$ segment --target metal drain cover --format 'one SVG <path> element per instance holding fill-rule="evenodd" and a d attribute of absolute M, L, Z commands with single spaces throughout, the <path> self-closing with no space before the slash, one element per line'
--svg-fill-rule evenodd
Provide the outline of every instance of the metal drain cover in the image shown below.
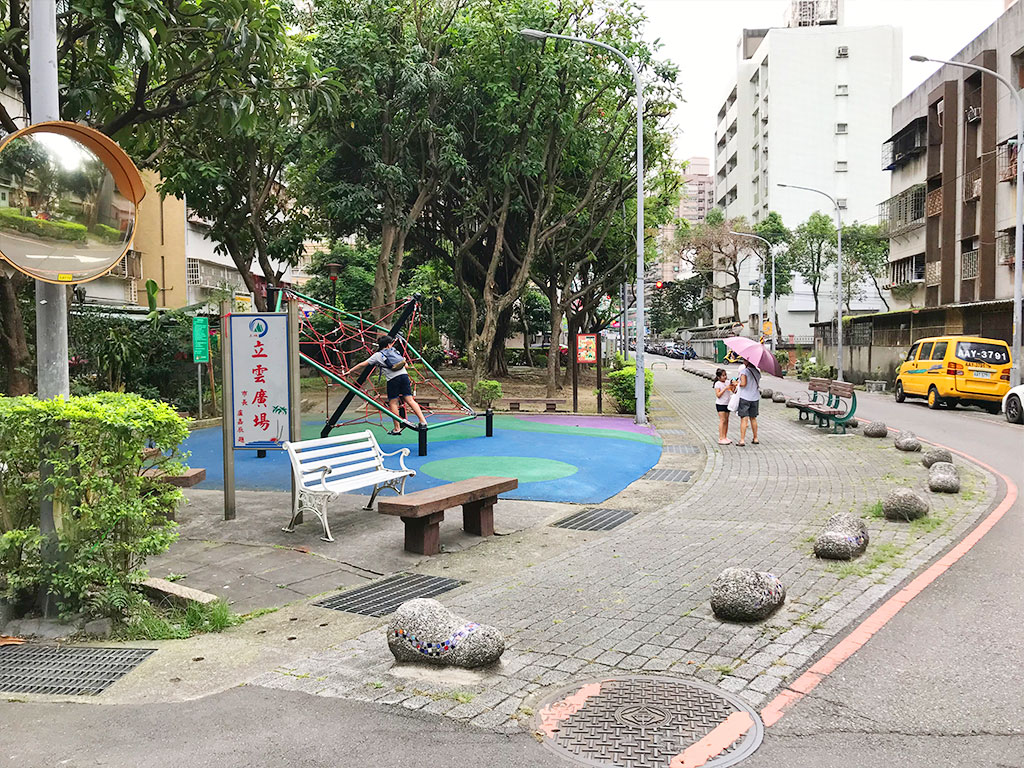
<path fill-rule="evenodd" d="M 687 470 L 663 469 L 652 469 L 640 478 L 640 479 L 683 483 L 689 482 L 694 472 Z"/>
<path fill-rule="evenodd" d="M 699 454 L 701 449 L 697 446 L 689 445 L 667 445 L 663 447 L 664 452 L 675 454 Z"/>
<path fill-rule="evenodd" d="M 454 579 L 418 574 L 399 573 L 384 579 L 314 603 L 314 605 L 335 610 L 377 617 L 383 616 L 396 610 L 402 603 L 415 598 L 430 598 L 456 588 L 466 583 Z"/>
<path fill-rule="evenodd" d="M 763 724 L 755 711 L 737 697 L 696 680 L 654 676 L 634 676 L 593 680 L 562 689 L 542 704 L 536 718 L 536 725 L 546 747 L 579 763 L 597 766 L 629 768 L 681 768 L 685 767 L 725 768 L 741 761 L 757 749 L 763 737 Z"/>
<path fill-rule="evenodd" d="M 0 692 L 66 695 L 97 695 L 137 666 L 152 653 L 155 649 L 43 646 L 26 644 L 0 647 Z"/>
<path fill-rule="evenodd" d="M 605 508 L 593 508 L 573 514 L 554 523 L 552 527 L 589 531 L 609 531 L 635 517 L 636 513 L 630 511 Z"/>

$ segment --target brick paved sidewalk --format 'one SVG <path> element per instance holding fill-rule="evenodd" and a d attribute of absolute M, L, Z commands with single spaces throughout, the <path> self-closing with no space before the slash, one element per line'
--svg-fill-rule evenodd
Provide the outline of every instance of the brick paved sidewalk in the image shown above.
<path fill-rule="evenodd" d="M 967 531 L 995 498 L 995 480 L 959 460 L 964 492 L 957 496 L 930 495 L 932 517 L 912 524 L 896 524 L 871 516 L 869 508 L 897 484 L 926 489 L 927 474 L 917 455 L 897 452 L 889 439 L 873 440 L 858 435 L 830 436 L 798 422 L 795 412 L 762 400 L 761 446 L 719 446 L 710 383 L 678 370 L 657 371 L 651 416 L 667 444 L 660 468 L 690 468 L 696 472 L 687 483 L 643 479 L 602 506 L 629 510 L 633 494 L 648 500 L 630 522 L 536 566 L 524 568 L 506 582 L 473 583 L 441 596 L 442 602 L 470 620 L 494 624 L 505 631 L 510 646 L 497 670 L 441 672 L 394 665 L 380 623 L 375 629 L 297 664 L 263 674 L 253 684 L 385 703 L 441 714 L 490 729 L 513 731 L 531 728 L 530 716 L 546 691 L 576 680 L 631 671 L 695 676 L 734 692 L 756 707 L 826 650 L 860 616 Z M 713 616 L 708 603 L 710 582 L 727 566 L 745 566 L 776 573 L 789 590 L 785 606 L 766 622 L 750 625 L 722 623 Z M 866 515 L 872 542 L 866 554 L 850 564 L 829 563 L 815 559 L 810 545 L 822 522 L 837 510 Z M 697 446 L 697 454 L 669 453 L 672 445 Z M 651 489 L 661 489 L 662 505 L 650 505 Z"/>

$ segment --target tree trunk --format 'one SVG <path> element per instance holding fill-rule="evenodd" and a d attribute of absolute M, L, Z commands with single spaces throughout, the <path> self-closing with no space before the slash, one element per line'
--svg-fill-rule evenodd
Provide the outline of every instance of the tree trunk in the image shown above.
<path fill-rule="evenodd" d="M 489 351 L 487 370 L 488 375 L 494 377 L 503 377 L 508 376 L 508 367 L 505 353 L 507 337 L 512 322 L 514 306 L 510 306 L 505 310 L 501 312 L 497 320 L 497 329 L 494 341 Z"/>
<path fill-rule="evenodd" d="M 522 303 L 521 312 L 524 353 L 524 364 L 533 368 L 533 359 L 530 338 L 530 333 L 526 308 L 525 298 Z"/>
<path fill-rule="evenodd" d="M 814 322 L 819 322 L 819 302 L 818 289 L 812 282 L 811 286 L 814 305 Z"/>
<path fill-rule="evenodd" d="M 20 275 L 10 278 L 0 275 L 0 358 L 7 372 L 7 394 L 14 396 L 31 394 L 34 389 L 32 376 L 27 371 L 30 361 L 30 357 L 25 330 L 24 320 L 18 298 L 18 293 L 25 279 Z"/>
<path fill-rule="evenodd" d="M 371 315 L 375 320 L 379 320 L 384 312 L 388 298 L 391 270 L 391 257 L 398 233 L 398 226 L 384 221 L 381 226 L 381 244 L 376 266 L 374 283 L 371 293 Z"/>
<path fill-rule="evenodd" d="M 886 312 L 890 310 L 890 306 L 883 294 L 883 291 L 879 284 L 876 276 L 872 273 L 871 278 L 877 293 L 879 297 L 882 301 L 885 307 Z"/>
<path fill-rule="evenodd" d="M 554 285 L 549 292 L 551 329 L 547 363 L 546 397 L 555 397 L 560 386 L 558 379 L 559 371 L 559 363 L 560 331 L 562 316 L 562 310 L 557 298 L 557 291 Z"/>

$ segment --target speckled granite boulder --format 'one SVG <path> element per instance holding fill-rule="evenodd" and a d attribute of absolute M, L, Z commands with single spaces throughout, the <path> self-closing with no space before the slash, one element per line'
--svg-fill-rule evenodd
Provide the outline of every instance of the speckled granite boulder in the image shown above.
<path fill-rule="evenodd" d="M 869 541 L 869 536 L 867 528 L 863 520 L 847 513 L 836 513 L 826 522 L 825 527 L 814 543 L 814 554 L 820 558 L 839 560 L 849 560 L 862 554 L 865 550 Z"/>
<path fill-rule="evenodd" d="M 787 403 L 787 397 L 784 393 L 780 392 L 774 392 L 772 398 L 772 402 L 777 403 Z"/>
<path fill-rule="evenodd" d="M 888 436 L 888 428 L 884 422 L 875 421 L 870 423 L 864 427 L 863 431 L 864 437 L 881 438 Z"/>
<path fill-rule="evenodd" d="M 728 568 L 721 572 L 712 585 L 711 606 L 714 613 L 720 619 L 739 621 L 754 621 L 763 619 L 772 614 L 785 601 L 785 589 L 777 577 L 767 572 L 760 572 L 745 568 Z"/>
<path fill-rule="evenodd" d="M 916 452 L 922 450 L 922 445 L 913 432 L 899 432 L 894 440 L 895 447 L 899 450 L 909 452 Z"/>
<path fill-rule="evenodd" d="M 929 488 L 932 492 L 941 493 L 959 493 L 960 489 L 960 479 L 958 471 L 952 463 L 940 461 L 931 465 L 929 472 Z"/>
<path fill-rule="evenodd" d="M 452 613 L 435 599 L 415 598 L 404 603 L 397 609 L 386 630 L 389 648 L 397 661 L 425 663 L 442 666 L 449 665 L 470 668 L 485 666 L 498 660 L 505 649 L 505 642 L 502 633 L 494 627 L 468 622 Z"/>
<path fill-rule="evenodd" d="M 761 390 L 761 399 L 772 399 L 774 392 L 771 388 L 765 388 Z"/>
<path fill-rule="evenodd" d="M 926 499 L 916 492 L 907 488 L 896 488 L 889 492 L 883 502 L 883 513 L 886 519 L 893 520 L 910 521 L 926 516 L 929 511 L 929 505 Z"/>
<path fill-rule="evenodd" d="M 945 462 L 952 463 L 953 459 L 951 452 L 944 448 L 931 447 L 925 450 L 922 456 L 922 463 L 925 467 L 929 468 L 937 462 Z"/>
<path fill-rule="evenodd" d="M 855 429 L 859 427 L 860 423 L 858 419 L 854 418 L 847 421 L 846 425 L 848 429 Z"/>

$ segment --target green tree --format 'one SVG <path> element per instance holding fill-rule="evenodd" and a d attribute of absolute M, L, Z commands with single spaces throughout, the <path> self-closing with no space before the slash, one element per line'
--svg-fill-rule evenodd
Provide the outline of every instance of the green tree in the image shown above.
<path fill-rule="evenodd" d="M 696 326 L 701 320 L 706 318 L 710 310 L 710 302 L 707 297 L 705 283 L 701 276 L 696 275 L 669 283 L 666 292 L 666 298 L 676 325 L 686 327 Z"/>
<path fill-rule="evenodd" d="M 376 257 L 378 246 L 372 243 L 359 242 L 353 245 L 346 242 L 336 241 L 331 243 L 329 249 L 315 252 L 312 256 L 307 272 L 312 276 L 301 288 L 301 292 L 330 305 L 336 294 L 337 307 L 356 314 L 370 309 Z M 328 264 L 340 264 L 341 269 L 336 281 L 331 282 Z"/>
<path fill-rule="evenodd" d="M 889 241 L 883 226 L 855 223 L 844 226 L 842 232 L 844 284 L 844 302 L 849 312 L 852 298 L 861 298 L 862 288 L 865 281 L 870 280 L 878 296 L 884 304 L 886 311 L 890 308 L 880 282 L 888 272 Z"/>
<path fill-rule="evenodd" d="M 694 272 L 704 281 L 707 293 L 712 299 L 728 301 L 731 306 L 730 319 L 740 321 L 739 299 L 740 287 L 740 272 L 745 262 L 754 252 L 749 238 L 731 234 L 732 231 L 743 232 L 748 228 L 744 219 L 725 220 L 719 209 L 712 209 L 702 222 L 695 226 L 677 231 L 674 246 L 680 258 L 690 264 Z"/>
<path fill-rule="evenodd" d="M 790 250 L 793 268 L 807 281 L 811 288 L 814 305 L 814 322 L 819 321 L 820 294 L 824 282 L 832 272 L 836 262 L 836 230 L 832 218 L 819 212 L 815 212 L 803 223 L 797 227 Z"/>
<path fill-rule="evenodd" d="M 777 306 L 777 298 L 792 294 L 793 268 L 789 248 L 793 240 L 793 234 L 785 225 L 777 212 L 772 211 L 753 227 L 753 232 L 771 242 L 771 253 L 765 266 L 764 293 L 766 303 L 771 307 L 773 297 Z M 777 338 L 781 338 L 782 332 L 776 308 L 773 318 L 774 331 Z M 772 289 L 772 270 L 774 264 L 774 297 Z"/>

